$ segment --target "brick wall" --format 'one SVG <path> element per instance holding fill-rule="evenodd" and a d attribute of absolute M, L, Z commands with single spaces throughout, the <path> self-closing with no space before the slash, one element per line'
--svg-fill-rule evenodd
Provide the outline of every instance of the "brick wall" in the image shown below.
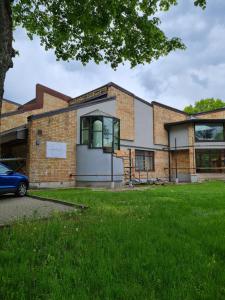
<path fill-rule="evenodd" d="M 120 138 L 126 140 L 133 140 L 135 139 L 134 118 L 134 97 L 118 89 L 111 85 L 108 89 L 108 96 L 116 96 L 116 115 L 120 120 Z"/>
<path fill-rule="evenodd" d="M 4 117 L 1 120 L 1 131 L 5 131 L 10 129 L 13 128 L 18 127 L 27 123 L 27 118 L 32 115 L 41 114 L 39 113 L 55 110 L 69 106 L 68 105 L 68 103 L 59 98 L 56 97 L 46 93 L 44 93 L 44 100 L 43 107 L 39 109 L 31 110 L 32 111 L 19 112 L 16 114 Z"/>
<path fill-rule="evenodd" d="M 198 114 L 197 117 L 197 118 L 204 119 L 225 119 L 225 110 L 221 110 L 223 111 L 211 112 L 202 114 Z"/>
<path fill-rule="evenodd" d="M 154 171 L 149 171 L 148 173 L 148 177 L 149 179 L 160 178 L 164 179 L 167 178 L 168 180 L 168 170 L 169 166 L 168 161 L 168 152 L 166 151 L 154 151 L 154 165 L 155 167 Z M 130 169 L 129 168 L 130 164 L 129 155 L 129 150 L 123 150 L 125 149 L 117 151 L 116 152 L 117 157 L 122 157 L 124 162 L 124 168 L 125 180 L 129 180 Z M 146 171 L 142 171 L 140 172 L 135 170 L 135 151 L 133 148 L 131 151 L 131 164 L 132 168 L 131 170 L 132 174 L 132 178 L 141 179 L 146 179 L 147 177 L 147 173 Z"/>
<path fill-rule="evenodd" d="M 3 100 L 2 103 L 2 113 L 10 112 L 13 111 L 17 110 L 17 109 L 19 105 L 17 105 L 13 103 Z"/>
<path fill-rule="evenodd" d="M 69 175 L 75 173 L 76 165 L 76 111 L 71 111 L 51 116 L 29 121 L 29 127 L 28 143 L 29 147 L 28 160 L 28 170 L 30 182 L 34 184 L 49 182 L 60 182 L 67 183 L 67 185 L 74 185 L 75 179 Z M 63 142 L 67 144 L 67 152 L 66 159 L 60 158 L 46 158 L 46 141 Z M 42 134 L 37 137 L 37 130 L 42 130 Z M 38 146 L 36 143 L 37 138 L 40 143 Z"/>
<path fill-rule="evenodd" d="M 175 122 L 184 120 L 187 118 L 186 115 L 164 107 L 157 104 L 153 104 L 153 124 L 154 140 L 154 144 L 167 145 L 168 145 L 168 136 L 167 132 L 164 127 L 165 122 L 166 123 Z"/>

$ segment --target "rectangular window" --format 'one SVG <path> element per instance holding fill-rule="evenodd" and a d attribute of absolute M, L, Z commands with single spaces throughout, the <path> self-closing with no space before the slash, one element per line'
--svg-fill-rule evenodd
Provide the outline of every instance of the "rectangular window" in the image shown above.
<path fill-rule="evenodd" d="M 225 150 L 223 149 L 197 149 L 196 152 L 196 169 L 197 173 L 225 173 Z"/>
<path fill-rule="evenodd" d="M 154 171 L 154 153 L 153 151 L 149 151 L 135 150 L 135 169 L 138 171 Z"/>
<path fill-rule="evenodd" d="M 195 141 L 198 142 L 207 141 L 211 142 L 218 141 L 224 141 L 224 124 L 220 123 L 206 123 L 204 124 L 196 124 L 195 127 Z"/>

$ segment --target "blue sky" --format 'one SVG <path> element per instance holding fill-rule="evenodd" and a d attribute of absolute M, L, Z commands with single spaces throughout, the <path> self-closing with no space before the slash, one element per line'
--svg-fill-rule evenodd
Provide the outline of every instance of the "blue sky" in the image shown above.
<path fill-rule="evenodd" d="M 225 0 L 208 0 L 207 9 L 203 11 L 199 8 L 194 7 L 193 0 L 180 0 L 178 5 L 172 8 L 169 12 L 162 14 L 162 27 L 169 37 L 176 36 L 181 38 L 188 48 L 184 51 L 177 51 L 150 64 L 130 69 L 128 64 L 121 66 L 115 71 L 111 69 L 109 65 L 102 64 L 98 65 L 91 63 L 84 67 L 81 63 L 74 61 L 68 63 L 56 61 L 54 51 L 45 51 L 40 45 L 37 37 L 31 42 L 22 29 L 17 29 L 14 35 L 15 39 L 15 48 L 21 53 L 14 60 L 14 68 L 9 71 L 6 78 L 4 98 L 23 103 L 35 97 L 35 83 L 41 83 L 73 97 L 111 81 L 113 81 L 148 101 L 154 100 L 182 109 L 185 105 L 192 104 L 196 100 L 208 97 L 217 97 L 225 100 L 225 17 Z"/>

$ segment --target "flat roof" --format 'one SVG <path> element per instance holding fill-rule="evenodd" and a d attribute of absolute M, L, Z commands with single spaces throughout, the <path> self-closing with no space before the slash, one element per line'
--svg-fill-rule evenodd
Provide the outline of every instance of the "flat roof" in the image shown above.
<path fill-rule="evenodd" d="M 224 124 L 225 120 L 225 119 L 199 119 L 195 118 L 197 119 L 190 119 L 176 122 L 166 123 L 164 125 L 165 128 L 167 129 L 171 127 L 185 124 L 198 123 L 218 123 L 223 122 Z"/>

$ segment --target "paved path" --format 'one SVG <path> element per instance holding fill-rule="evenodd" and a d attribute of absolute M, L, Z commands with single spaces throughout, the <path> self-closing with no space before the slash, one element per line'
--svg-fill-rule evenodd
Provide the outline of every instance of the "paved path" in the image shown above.
<path fill-rule="evenodd" d="M 72 211 L 76 208 L 69 206 L 65 205 L 48 201 L 44 201 L 28 197 L 24 197 L 18 198 L 6 195 L 4 196 L 0 196 L 0 224 L 7 224 L 14 221 L 24 218 L 37 218 L 46 217 L 56 212 L 61 212 Z"/>

